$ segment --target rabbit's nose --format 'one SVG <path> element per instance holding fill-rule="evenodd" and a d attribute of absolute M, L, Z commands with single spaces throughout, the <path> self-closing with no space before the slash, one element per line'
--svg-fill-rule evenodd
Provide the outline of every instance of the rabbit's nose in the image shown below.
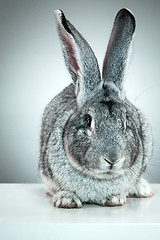
<path fill-rule="evenodd" d="M 102 158 L 110 165 L 110 169 L 112 169 L 114 165 L 118 163 L 121 159 L 120 158 L 116 160 L 111 160 L 105 157 Z"/>

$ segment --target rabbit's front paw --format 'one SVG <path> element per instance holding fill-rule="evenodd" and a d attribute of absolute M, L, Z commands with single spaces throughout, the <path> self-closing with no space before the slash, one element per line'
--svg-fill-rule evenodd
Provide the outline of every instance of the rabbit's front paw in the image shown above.
<path fill-rule="evenodd" d="M 102 206 L 107 206 L 112 207 L 121 206 L 125 204 L 126 202 L 126 196 L 122 196 L 116 195 L 118 196 L 113 196 L 102 204 Z"/>
<path fill-rule="evenodd" d="M 145 179 L 141 178 L 137 184 L 131 189 L 129 193 L 129 197 L 144 198 L 152 197 L 153 195 L 153 193 L 148 182 Z"/>
<path fill-rule="evenodd" d="M 72 192 L 64 191 L 59 191 L 61 192 L 57 192 L 53 197 L 53 205 L 58 208 L 82 208 L 82 204 L 78 197 L 73 193 Z"/>

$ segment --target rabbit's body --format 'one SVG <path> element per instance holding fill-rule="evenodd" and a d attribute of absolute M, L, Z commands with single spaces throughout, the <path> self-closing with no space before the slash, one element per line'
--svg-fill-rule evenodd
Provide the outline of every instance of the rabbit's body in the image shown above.
<path fill-rule="evenodd" d="M 121 84 L 124 68 L 122 63 L 117 69 L 113 67 L 109 82 L 101 80 L 95 57 L 86 42 L 82 37 L 66 19 L 61 11 L 56 12 L 60 35 L 62 39 L 65 61 L 67 58 L 67 66 L 71 74 L 74 84 L 70 85 L 66 88 L 51 101 L 46 108 L 43 116 L 41 138 L 41 152 L 39 166 L 39 170 L 43 181 L 48 188 L 48 190 L 53 196 L 53 202 L 56 207 L 64 207 L 68 208 L 77 207 L 82 207 L 82 203 L 96 203 L 105 206 L 114 206 L 123 205 L 126 201 L 126 196 L 133 195 L 139 197 L 148 197 L 152 195 L 149 185 L 141 177 L 145 170 L 148 161 L 152 152 L 152 139 L 149 127 L 141 113 L 126 98 Z M 107 71 L 111 72 L 105 57 L 103 73 L 104 79 L 109 75 Z M 131 14 L 126 10 L 121 10 L 120 17 L 125 17 Z M 82 52 L 83 48 L 80 43 L 80 39 L 87 48 L 87 54 Z M 119 73 L 119 82 L 115 79 L 114 72 Z M 126 56 L 122 57 L 122 61 L 126 62 Z M 91 72 L 87 69 L 91 65 Z M 110 55 L 109 49 L 107 54 Z M 89 71 L 85 75 L 84 72 Z"/>

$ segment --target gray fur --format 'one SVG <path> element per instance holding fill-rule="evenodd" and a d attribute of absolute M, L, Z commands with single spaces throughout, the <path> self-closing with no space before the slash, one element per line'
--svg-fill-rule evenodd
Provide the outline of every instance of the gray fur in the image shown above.
<path fill-rule="evenodd" d="M 72 76 L 73 82 L 54 98 L 52 100 L 45 109 L 42 122 L 41 141 L 41 149 L 39 165 L 39 171 L 43 181 L 46 185 L 49 191 L 53 196 L 53 204 L 55 207 L 74 208 L 80 208 L 85 203 L 95 203 L 104 206 L 116 206 L 123 205 L 126 201 L 126 197 L 130 195 L 140 197 L 148 197 L 152 195 L 149 185 L 141 178 L 144 172 L 152 152 L 152 138 L 149 126 L 140 111 L 127 100 L 122 87 L 126 62 L 131 41 L 135 26 L 135 21 L 133 15 L 126 9 L 121 9 L 117 15 L 112 32 L 112 37 L 113 46 L 109 43 L 108 52 L 105 57 L 103 69 L 103 79 L 101 80 L 97 61 L 89 45 L 68 21 L 60 10 L 55 11 L 56 16 L 65 59 L 67 67 Z M 115 31 L 123 35 L 123 39 L 118 37 L 118 40 Z M 117 53 L 115 47 L 116 43 L 119 49 Z M 119 54 L 115 60 L 115 54 Z M 127 43 L 124 44 L 126 38 Z"/>

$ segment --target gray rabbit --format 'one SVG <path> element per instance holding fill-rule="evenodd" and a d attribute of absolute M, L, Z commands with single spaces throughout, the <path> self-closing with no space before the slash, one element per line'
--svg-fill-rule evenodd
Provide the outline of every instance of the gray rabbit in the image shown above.
<path fill-rule="evenodd" d="M 103 65 L 102 78 L 101 77 L 97 60 L 91 48 L 83 37 L 65 17 L 61 10 L 56 10 L 55 14 L 64 57 L 66 65 L 71 75 L 73 82 L 54 98 L 50 102 L 45 109 L 42 122 L 40 159 L 39 164 L 39 172 L 43 182 L 47 186 L 49 194 L 53 196 L 53 206 L 60 208 L 81 208 L 84 203 L 91 203 L 98 204 L 102 206 L 122 206 L 126 201 L 126 197 L 151 197 L 153 194 L 149 185 L 142 177 L 152 153 L 152 137 L 150 129 L 145 119 L 141 113 L 126 97 L 123 86 L 128 57 L 135 29 L 135 19 L 132 13 L 126 9 L 121 9 L 116 16 L 107 50 L 105 56 Z"/>

